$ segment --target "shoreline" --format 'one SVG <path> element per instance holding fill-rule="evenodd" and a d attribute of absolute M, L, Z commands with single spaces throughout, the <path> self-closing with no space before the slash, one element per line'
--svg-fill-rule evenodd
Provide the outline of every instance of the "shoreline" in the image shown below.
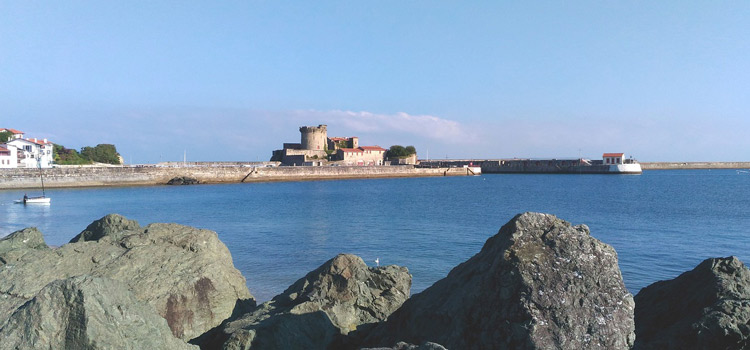
<path fill-rule="evenodd" d="M 209 166 L 205 167 L 64 167 L 44 169 L 44 185 L 46 189 L 61 188 L 85 188 L 147 186 L 166 185 L 169 180 L 178 177 L 188 177 L 196 179 L 202 184 L 218 184 L 264 182 L 309 181 L 353 179 L 396 178 L 451 176 L 466 176 L 466 170 L 462 168 L 416 168 L 412 166 L 373 166 L 311 167 L 242 167 Z M 5 169 L 0 172 L 0 190 L 40 189 L 41 185 L 38 169 Z"/>
<path fill-rule="evenodd" d="M 164 167 L 145 166 L 139 167 L 124 166 L 96 167 L 63 166 L 43 170 L 45 188 L 84 188 L 150 186 L 166 185 L 169 180 L 176 177 L 189 177 L 197 179 L 202 184 L 220 184 L 237 183 L 311 181 L 357 179 L 402 178 L 450 176 L 466 176 L 465 168 L 417 168 L 413 166 L 352 166 L 330 167 L 262 167 L 212 165 L 208 166 Z M 0 190 L 14 190 L 37 189 L 41 187 L 38 169 L 17 168 L 0 170 Z M 736 169 L 750 169 L 750 162 L 641 162 L 643 171 L 658 170 Z"/>

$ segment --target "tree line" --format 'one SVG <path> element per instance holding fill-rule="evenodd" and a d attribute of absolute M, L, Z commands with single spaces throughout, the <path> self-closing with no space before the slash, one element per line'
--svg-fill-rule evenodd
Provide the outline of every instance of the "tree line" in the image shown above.
<path fill-rule="evenodd" d="M 78 165 L 91 164 L 95 162 L 99 163 L 114 164 L 121 164 L 120 156 L 113 144 L 99 144 L 94 147 L 87 146 L 82 148 L 81 149 L 80 153 L 73 149 L 68 149 L 61 145 L 54 144 L 54 159 L 56 164 L 65 165 Z"/>
<path fill-rule="evenodd" d="M 404 147 L 400 145 L 392 145 L 386 153 L 386 158 L 405 158 L 417 153 L 414 146 L 408 146 Z"/>

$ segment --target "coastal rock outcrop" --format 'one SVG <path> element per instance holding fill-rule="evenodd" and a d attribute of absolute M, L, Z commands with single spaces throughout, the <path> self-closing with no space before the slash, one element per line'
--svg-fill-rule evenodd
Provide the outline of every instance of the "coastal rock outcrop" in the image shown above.
<path fill-rule="evenodd" d="M 108 214 L 102 218 L 93 222 L 89 225 L 80 233 L 73 238 L 70 242 L 71 243 L 87 241 L 98 241 L 106 236 L 118 236 L 113 238 L 119 238 L 127 232 L 125 231 L 139 230 L 141 227 L 137 221 L 128 219 L 118 214 Z"/>
<path fill-rule="evenodd" d="M 189 185 L 200 184 L 200 181 L 194 178 L 185 176 L 180 176 L 182 177 L 177 177 L 170 179 L 167 183 L 167 185 Z"/>
<path fill-rule="evenodd" d="M 750 270 L 736 257 L 706 259 L 692 270 L 684 273 L 672 280 L 657 282 L 642 289 L 635 297 L 636 349 L 750 349 Z"/>
<path fill-rule="evenodd" d="M 18 249 L 49 249 L 43 238 L 41 231 L 34 227 L 30 227 L 22 230 L 16 231 L 0 239 L 0 255 Z M 2 264 L 1 259 L 0 264 Z"/>
<path fill-rule="evenodd" d="M 184 340 L 190 340 L 217 326 L 231 315 L 237 306 L 256 305 L 242 275 L 234 266 L 228 249 L 218 238 L 216 232 L 174 224 L 152 224 L 141 228 L 136 222 L 110 215 L 92 224 L 77 237 L 81 241 L 67 244 L 55 249 L 38 249 L 22 247 L 0 253 L 0 282 L 0 323 L 9 318 L 14 311 L 33 297 L 46 285 L 56 280 L 82 275 L 102 277 L 120 281 L 140 300 L 147 302 L 164 318 L 175 336 Z"/>
<path fill-rule="evenodd" d="M 411 285 L 411 276 L 405 267 L 392 266 L 368 267 L 360 257 L 341 253 L 293 284 L 285 291 L 268 302 L 264 303 L 251 312 L 225 325 L 211 344 L 203 348 L 218 348 L 222 342 L 224 349 L 324 349 L 330 346 L 337 337 L 358 329 L 358 327 L 384 320 L 408 298 Z"/>
<path fill-rule="evenodd" d="M 404 342 L 398 342 L 395 346 L 391 347 L 371 348 L 363 348 L 359 350 L 447 350 L 446 348 L 438 344 L 430 342 L 425 342 L 424 344 L 420 345 L 409 344 Z"/>
<path fill-rule="evenodd" d="M 367 336 L 364 346 L 390 346 L 398 341 L 421 344 L 427 341 L 438 343 L 450 349 L 629 349 L 634 342 L 633 298 L 624 285 L 613 248 L 591 237 L 585 225 L 574 226 L 551 215 L 536 213 L 525 213 L 517 216 L 501 228 L 498 234 L 488 239 L 479 253 L 455 268 L 446 277 L 424 291 L 411 297 L 382 324 L 378 326 Z"/>
<path fill-rule="evenodd" d="M 105 278 L 86 276 L 78 276 L 66 279 L 54 281 L 43 288 L 30 300 L 16 310 L 5 323 L 0 323 L 0 348 L 5 349 L 184 349 L 199 349 L 174 337 L 164 318 L 160 317 L 150 305 L 137 299 L 122 283 Z"/>

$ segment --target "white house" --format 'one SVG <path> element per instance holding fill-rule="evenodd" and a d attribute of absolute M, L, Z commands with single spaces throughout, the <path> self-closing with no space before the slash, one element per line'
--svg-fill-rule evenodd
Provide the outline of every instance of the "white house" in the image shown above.
<path fill-rule="evenodd" d="M 2 132 L 6 131 L 11 133 L 12 135 L 12 139 L 22 139 L 24 136 L 24 132 L 15 129 L 7 128 L 0 128 L 0 132 Z M 4 142 L 7 140 L 0 140 L 0 142 Z"/>
<path fill-rule="evenodd" d="M 18 166 L 17 149 L 16 147 L 5 144 L 0 144 L 0 168 L 15 168 Z"/>
<path fill-rule="evenodd" d="M 603 162 L 605 165 L 624 164 L 624 162 L 625 158 L 624 153 L 604 153 L 603 156 Z"/>
<path fill-rule="evenodd" d="M 53 143 L 46 139 L 26 138 L 28 139 L 18 138 L 7 142 L 6 145 L 14 147 L 18 149 L 18 153 L 17 157 L 18 167 L 34 168 L 38 167 L 45 168 L 51 168 L 54 159 L 53 150 Z"/>

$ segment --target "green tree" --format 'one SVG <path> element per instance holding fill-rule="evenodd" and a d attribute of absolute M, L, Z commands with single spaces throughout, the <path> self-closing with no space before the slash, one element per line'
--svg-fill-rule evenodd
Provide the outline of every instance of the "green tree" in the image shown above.
<path fill-rule="evenodd" d="M 11 140 L 11 139 L 13 135 L 11 132 L 7 131 L 2 131 L 4 132 L 0 132 L 0 143 L 3 143 L 8 141 Z"/>
<path fill-rule="evenodd" d="M 404 147 L 400 145 L 392 145 L 386 153 L 387 158 L 405 158 L 413 154 L 416 154 L 416 150 L 414 146 L 410 146 Z"/>
<path fill-rule="evenodd" d="M 111 164 L 120 164 L 120 158 L 115 146 L 111 144 L 100 144 L 95 147 L 91 147 L 87 146 L 82 148 L 80 153 L 82 158 L 95 162 Z"/>
<path fill-rule="evenodd" d="M 54 143 L 53 148 L 54 160 L 56 164 L 65 165 L 74 165 L 91 164 L 91 161 L 82 158 L 77 151 L 72 149 L 68 149 L 61 145 L 55 144 Z"/>

